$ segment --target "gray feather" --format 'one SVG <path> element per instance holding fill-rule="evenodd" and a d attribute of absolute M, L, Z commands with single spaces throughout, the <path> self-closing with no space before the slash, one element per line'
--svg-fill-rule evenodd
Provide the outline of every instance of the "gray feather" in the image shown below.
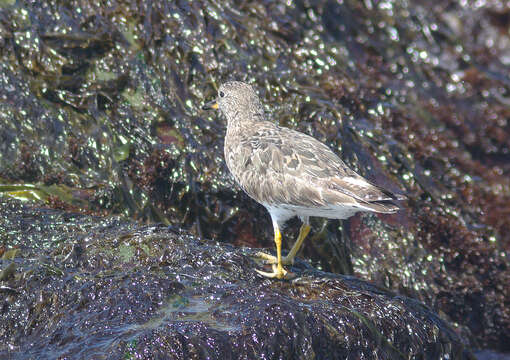
<path fill-rule="evenodd" d="M 222 85 L 219 91 L 227 93 L 224 98 L 217 98 L 220 108 L 227 118 L 228 124 L 225 140 L 225 154 L 226 162 L 235 179 L 247 194 L 258 202 L 270 206 L 280 205 L 297 209 L 315 209 L 332 209 L 344 207 L 353 211 L 343 212 L 338 218 L 360 211 L 370 211 L 384 213 L 393 213 L 400 208 L 392 202 L 402 197 L 371 183 L 351 170 L 338 156 L 325 145 L 310 136 L 287 128 L 281 127 L 264 120 L 263 111 L 258 98 L 250 86 L 242 83 L 232 82 Z M 335 216 L 328 213 L 329 218 Z"/>

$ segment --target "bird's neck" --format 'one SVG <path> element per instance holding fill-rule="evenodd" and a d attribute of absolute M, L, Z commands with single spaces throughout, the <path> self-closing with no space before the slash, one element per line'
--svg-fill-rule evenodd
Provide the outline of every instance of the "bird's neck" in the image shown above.
<path fill-rule="evenodd" d="M 243 112 L 239 111 L 227 117 L 227 134 L 229 133 L 231 134 L 241 132 L 243 128 L 246 128 L 246 125 L 255 122 L 260 122 L 265 120 L 264 114 L 262 109 L 250 109 Z"/>

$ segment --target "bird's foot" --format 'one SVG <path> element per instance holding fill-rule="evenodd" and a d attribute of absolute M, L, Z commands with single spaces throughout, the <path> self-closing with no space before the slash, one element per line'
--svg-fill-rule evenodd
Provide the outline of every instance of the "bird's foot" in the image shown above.
<path fill-rule="evenodd" d="M 267 254 L 263 252 L 260 251 L 255 254 L 255 257 L 262 259 L 264 264 L 277 264 L 278 262 L 277 257 L 272 255 Z M 292 265 L 294 262 L 294 257 L 290 258 L 289 256 L 286 256 L 282 258 L 282 264 L 285 265 Z"/>
<path fill-rule="evenodd" d="M 289 280 L 295 277 L 295 274 L 286 270 L 282 267 L 280 265 L 280 267 L 275 264 L 272 265 L 273 272 L 266 272 L 256 269 L 255 270 L 257 273 L 265 277 L 270 278 L 282 279 Z"/>

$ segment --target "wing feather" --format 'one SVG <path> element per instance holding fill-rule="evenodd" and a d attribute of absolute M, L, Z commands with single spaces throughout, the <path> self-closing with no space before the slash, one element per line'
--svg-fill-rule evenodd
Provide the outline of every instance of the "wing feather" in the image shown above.
<path fill-rule="evenodd" d="M 265 121 L 263 126 L 259 123 L 254 133 L 240 136 L 234 150 L 226 152 L 228 166 L 245 192 L 257 201 L 265 204 L 280 203 L 298 206 L 315 207 L 344 204 L 362 204 L 375 211 L 386 212 L 395 212 L 399 207 L 390 202 L 401 198 L 371 183 L 351 170 L 331 149 L 314 138 L 305 134 L 286 128 L 278 127 L 271 123 Z"/>

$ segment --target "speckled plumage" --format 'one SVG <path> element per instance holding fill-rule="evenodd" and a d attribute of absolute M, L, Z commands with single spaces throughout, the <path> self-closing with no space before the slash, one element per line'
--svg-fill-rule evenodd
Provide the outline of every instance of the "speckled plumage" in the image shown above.
<path fill-rule="evenodd" d="M 242 189 L 252 198 L 266 207 L 272 218 L 276 233 L 286 220 L 294 216 L 299 216 L 306 225 L 310 216 L 345 219 L 360 211 L 367 211 L 381 213 L 394 213 L 400 208 L 391 201 L 400 199 L 400 197 L 371 183 L 348 168 L 346 164 L 325 145 L 308 135 L 266 121 L 262 106 L 257 95 L 251 86 L 242 82 L 231 81 L 221 85 L 218 92 L 217 105 L 228 121 L 224 149 L 227 166 Z"/>
<path fill-rule="evenodd" d="M 256 201 L 266 206 L 279 206 L 298 209 L 303 207 L 312 209 L 329 208 L 333 209 L 337 206 L 352 208 L 352 212 L 365 211 L 392 213 L 399 209 L 390 201 L 398 199 L 395 195 L 372 184 L 347 167 L 345 163 L 325 145 L 314 138 L 305 134 L 279 126 L 265 120 L 262 107 L 256 94 L 249 85 L 239 82 L 230 82 L 219 87 L 224 96 L 218 98 L 219 108 L 226 117 L 228 122 L 224 148 L 226 162 L 235 179 L 246 193 Z M 332 212 L 328 218 L 346 218 L 345 214 L 341 214 L 337 217 Z M 300 210 L 295 210 L 298 217 Z"/>

